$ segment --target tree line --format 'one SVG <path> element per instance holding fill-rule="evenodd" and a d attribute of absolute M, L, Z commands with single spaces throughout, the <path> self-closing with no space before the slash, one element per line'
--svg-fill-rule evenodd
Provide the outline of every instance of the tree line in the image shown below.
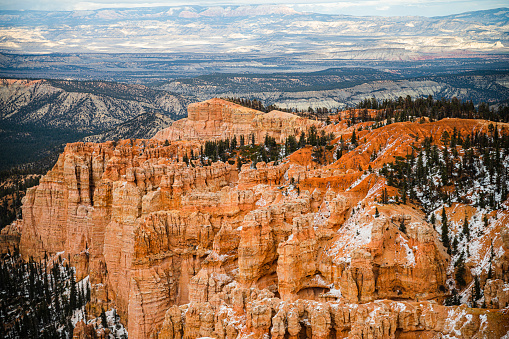
<path fill-rule="evenodd" d="M 356 108 L 365 110 L 370 109 L 379 110 L 375 120 L 377 121 L 386 120 L 391 120 L 395 122 L 408 121 L 414 121 L 422 117 L 426 117 L 432 120 L 440 120 L 444 118 L 483 119 L 498 122 L 509 122 L 509 106 L 501 106 L 491 109 L 488 103 L 480 103 L 476 108 L 472 101 L 462 101 L 455 97 L 448 99 L 443 98 L 436 100 L 430 95 L 426 98 L 417 98 L 413 99 L 409 95 L 404 98 L 400 96 L 397 100 L 387 99 L 379 101 L 374 98 L 367 98 L 361 101 L 357 104 Z M 360 116 L 361 121 L 367 121 Z M 370 118 L 363 118 L 370 120 Z"/>
<path fill-rule="evenodd" d="M 293 113 L 299 115 L 306 115 L 306 116 L 314 114 L 321 115 L 326 115 L 333 112 L 338 110 L 331 110 L 327 107 L 323 107 L 313 108 L 310 105 L 307 109 L 287 108 L 282 108 L 274 104 L 271 104 L 265 107 L 260 100 L 254 99 L 253 100 L 249 99 L 233 97 L 224 97 L 223 100 L 229 101 L 245 107 L 255 109 L 267 113 L 273 110 L 276 110 L 289 113 Z"/>
<path fill-rule="evenodd" d="M 12 175 L 10 179 L 4 181 L 0 187 L 0 230 L 11 223 L 16 219 L 21 217 L 21 211 L 22 199 L 25 195 L 27 189 L 39 184 L 40 176 L 32 176 Z"/>
<path fill-rule="evenodd" d="M 191 150 L 182 156 L 182 161 L 191 166 L 206 166 L 219 160 L 225 163 L 237 164 L 239 171 L 242 165 L 249 162 L 255 167 L 257 162 L 279 162 L 285 157 L 308 145 L 313 146 L 313 160 L 318 163 L 322 164 L 326 162 L 326 152 L 330 152 L 334 147 L 329 143 L 335 138 L 333 133 L 326 134 L 323 130 L 319 132 L 316 126 L 312 126 L 306 131 L 302 131 L 300 135 L 296 136 L 292 135 L 287 136 L 284 143 L 280 144 L 275 138 L 267 134 L 265 135 L 263 143 L 259 144 L 255 142 L 255 135 L 251 134 L 246 136 L 240 135 L 238 140 L 236 134 L 231 138 L 207 141 L 201 147 L 198 154 Z"/>
<path fill-rule="evenodd" d="M 76 283 L 74 269 L 69 264 L 69 258 L 64 262 L 60 256 L 51 266 L 46 255 L 42 261 L 38 262 L 31 259 L 27 262 L 23 261 L 19 254 L 16 250 L 13 254 L 5 254 L 0 262 L 0 293 L 2 297 L 0 301 L 0 337 L 5 338 L 72 338 L 73 328 L 71 318 L 75 312 L 86 312 L 84 307 L 90 299 L 90 289 L 88 285 Z"/>
<path fill-rule="evenodd" d="M 509 197 L 509 134 L 500 134 L 496 125 L 490 124 L 487 132 L 473 132 L 462 136 L 455 128 L 451 134 L 444 130 L 439 141 L 429 137 L 425 138 L 420 151 L 415 148 L 404 157 L 396 157 L 395 161 L 387 164 L 378 172 L 387 179 L 387 184 L 397 188 L 399 192 L 395 197 L 388 197 L 386 189 L 378 202 L 383 203 L 398 202 L 420 204 L 427 215 L 429 221 L 441 235 L 441 241 L 449 254 L 455 258 L 454 265 L 455 270 L 453 276 L 455 283 L 451 296 L 446 300 L 446 305 L 459 305 L 461 301 L 457 289 L 467 287 L 465 261 L 469 256 L 469 244 L 473 237 L 481 236 L 488 228 L 489 222 L 487 215 L 492 211 L 501 208 L 501 204 Z M 482 226 L 474 235 L 466 215 L 461 225 L 460 232 L 451 232 L 451 224 L 447 217 L 445 206 L 456 202 L 477 207 L 483 211 Z M 469 304 L 473 307 L 487 307 L 482 301 L 482 290 L 479 276 L 474 276 L 474 285 L 470 294 Z M 494 257 L 492 244 L 487 278 L 492 279 L 492 261 Z M 437 211 L 441 212 L 440 221 L 434 216 Z"/>

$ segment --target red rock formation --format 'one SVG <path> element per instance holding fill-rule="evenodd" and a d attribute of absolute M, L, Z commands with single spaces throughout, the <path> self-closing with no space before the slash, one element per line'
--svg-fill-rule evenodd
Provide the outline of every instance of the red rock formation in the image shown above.
<path fill-rule="evenodd" d="M 247 142 L 253 134 L 256 143 L 263 142 L 266 135 L 273 137 L 279 142 L 284 142 L 289 135 L 300 135 L 301 131 L 306 131 L 311 125 L 322 126 L 321 122 L 305 119 L 292 114 L 278 111 L 272 111 L 266 114 L 262 112 L 220 99 L 215 98 L 206 101 L 189 105 L 188 110 L 188 118 L 175 121 L 173 125 L 157 133 L 153 139 L 162 141 L 191 140 L 204 140 L 223 139 L 244 136 Z"/>
<path fill-rule="evenodd" d="M 0 254 L 4 254 L 9 252 L 12 253 L 18 246 L 20 241 L 22 230 L 22 220 L 15 220 L 9 225 L 3 228 L 0 232 Z"/>
<path fill-rule="evenodd" d="M 498 338 L 508 332 L 509 317 L 496 308 L 503 307 L 508 245 L 504 224 L 509 214 L 501 210 L 490 231 L 498 252 L 493 263 L 493 279 L 486 286 L 485 295 L 493 310 L 440 306 L 448 293 L 446 282 L 450 257 L 441 244 L 439 234 L 415 206 L 375 203 L 386 183 L 378 174 L 359 171 L 358 165 L 367 166 L 370 156 L 363 151 L 386 149 L 372 165 L 375 170 L 398 154 L 405 154 L 411 143 L 438 130 L 456 128 L 462 132 L 485 126 L 484 122 L 452 119 L 428 124 L 402 123 L 360 133 L 361 145 L 330 166 L 311 165 L 309 147 L 277 164 L 258 163 L 255 170 L 246 163 L 239 174 L 237 166 L 217 162 L 210 166 L 188 165 L 176 160 L 189 148 L 198 149 L 201 140 L 174 141 L 179 138 L 219 138 L 256 132 L 257 141 L 267 134 L 282 138 L 316 122 L 277 113 L 267 115 L 216 99 L 190 107 L 190 117 L 158 135 L 155 140 L 125 140 L 115 144 L 69 143 L 53 169 L 41 181 L 39 186 L 28 191 L 23 206 L 23 229 L 20 246 L 24 258 L 64 251 L 71 255 L 81 278 L 89 274 L 93 294 L 88 310 L 97 315 L 106 307 L 115 306 L 132 338 L 188 338 L 207 337 L 226 338 L 271 336 L 275 338 L 400 338 L 444 336 Z M 408 225 L 405 233 L 399 229 L 401 219 Z M 163 146 L 166 139 L 173 140 L 169 146 Z M 472 257 L 471 266 L 480 262 Z M 374 217 L 376 207 L 381 215 Z"/>

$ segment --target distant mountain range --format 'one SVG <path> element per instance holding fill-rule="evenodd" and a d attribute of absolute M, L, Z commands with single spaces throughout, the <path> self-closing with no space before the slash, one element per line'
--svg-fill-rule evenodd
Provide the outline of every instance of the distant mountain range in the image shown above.
<path fill-rule="evenodd" d="M 167 127 L 174 120 L 187 116 L 187 105 L 194 101 L 192 98 L 142 86 L 98 81 L 88 82 L 45 80 L 14 80 L 2 79 L 0 85 L 0 169 L 5 169 L 13 165 L 33 161 L 49 155 L 66 143 L 76 141 L 87 136 L 94 135 L 91 140 L 103 140 L 102 133 L 114 139 L 134 137 L 143 138 L 151 137 L 158 129 Z M 113 136 L 112 130 L 116 131 Z"/>
<path fill-rule="evenodd" d="M 153 137 L 159 131 L 172 125 L 173 120 L 166 116 L 159 113 L 145 113 L 118 125 L 111 129 L 101 133 L 89 136 L 83 138 L 82 141 L 87 142 L 97 142 L 95 143 L 125 139 L 145 139 Z"/>
<path fill-rule="evenodd" d="M 396 99 L 400 96 L 423 97 L 430 95 L 436 98 L 449 98 L 456 97 L 465 101 L 471 100 L 476 104 L 483 102 L 494 104 L 507 104 L 509 100 L 509 72 L 477 71 L 457 74 L 416 77 L 408 77 L 390 72 L 385 72 L 367 68 L 336 68 L 318 72 L 304 73 L 248 74 L 215 74 L 186 79 L 178 79 L 170 81 L 158 88 L 185 95 L 193 95 L 199 100 L 205 100 L 215 97 L 235 97 L 261 100 L 266 105 L 274 104 L 280 107 L 302 109 L 323 107 L 336 108 L 352 107 L 364 99 L 373 97 L 380 101 L 387 99 Z"/>
<path fill-rule="evenodd" d="M 356 106 L 359 101 L 373 97 L 380 101 L 402 97 L 426 97 L 430 95 L 437 99 L 457 97 L 462 100 L 471 100 L 476 104 L 486 102 L 492 105 L 507 105 L 509 101 L 509 71 L 480 71 L 417 77 L 369 68 L 351 68 L 335 68 L 317 72 L 258 74 L 214 74 L 190 78 L 182 78 L 151 86 L 136 85 L 99 81 L 41 80 L 0 80 L 0 169 L 40 159 L 60 150 L 63 144 L 80 140 L 96 142 L 128 138 L 150 138 L 158 131 L 171 125 L 173 121 L 187 116 L 187 107 L 190 103 L 217 97 L 235 97 L 261 100 L 265 106 L 273 104 L 283 108 L 295 108 L 302 109 L 324 107 L 332 109 Z"/>
<path fill-rule="evenodd" d="M 76 11 L 0 11 L 0 78 L 0 134 L 0 169 L 35 160 L 50 154 L 64 143 L 80 140 L 102 141 L 107 139 L 151 137 L 156 131 L 187 115 L 186 107 L 189 103 L 216 97 L 238 97 L 261 100 L 266 105 L 304 109 L 311 107 L 341 108 L 371 97 L 381 100 L 408 96 L 456 97 L 476 103 L 487 102 L 493 105 L 507 105 L 509 97 L 509 9 L 505 8 L 438 17 L 382 17 L 331 15 L 298 12 L 286 6 L 224 6 L 208 7 L 192 6 Z"/>
<path fill-rule="evenodd" d="M 200 52 L 215 53 L 234 53 L 240 56 L 254 54 L 269 56 L 289 55 L 306 59 L 348 59 L 413 60 L 425 57 L 450 56 L 475 53 L 503 53 L 509 50 L 509 10 L 505 8 L 440 17 L 373 17 L 319 14 L 298 12 L 288 7 L 264 5 L 260 6 L 229 6 L 209 7 L 191 6 L 121 9 L 104 9 L 89 11 L 52 12 L 38 11 L 0 11 L 0 51 L 12 53 L 194 53 Z"/>

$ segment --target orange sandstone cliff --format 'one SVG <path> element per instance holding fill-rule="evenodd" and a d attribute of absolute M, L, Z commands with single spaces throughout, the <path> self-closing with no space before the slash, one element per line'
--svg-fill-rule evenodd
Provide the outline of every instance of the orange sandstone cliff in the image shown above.
<path fill-rule="evenodd" d="M 341 124 L 328 126 L 283 112 L 262 113 L 217 99 L 189 106 L 189 117 L 160 132 L 151 140 L 126 140 L 101 144 L 83 143 L 69 144 L 52 170 L 24 198 L 20 251 L 25 258 L 41 258 L 45 252 L 70 254 L 79 279 L 89 275 L 93 297 L 87 308 L 96 316 L 105 308 L 115 307 L 132 338 L 435 338 L 500 338 L 509 332 L 508 296 L 509 216 L 507 200 L 479 239 L 496 247 L 492 278 L 483 277 L 489 309 L 442 305 L 449 292 L 451 258 L 440 240 L 440 235 L 417 206 L 410 204 L 382 204 L 378 202 L 384 188 L 394 191 L 377 172 L 384 164 L 420 145 L 424 137 L 434 136 L 438 140 L 443 130 L 468 132 L 488 128 L 484 121 L 448 119 L 433 123 L 400 123 L 358 133 L 359 145 L 331 164 L 311 166 L 310 153 L 302 149 L 278 163 L 236 166 L 220 161 L 205 167 L 196 160 L 189 165 L 178 161 L 183 149 L 198 149 L 204 140 L 254 135 L 258 143 L 268 134 L 281 141 L 313 126 L 349 138 L 353 130 Z M 486 244 L 467 262 L 472 269 L 481 264 L 490 249 Z M 446 209 L 455 223 L 455 211 L 469 208 L 457 204 Z M 378 151 L 376 160 L 369 161 L 373 150 Z M 399 228 L 402 220 L 408 226 L 404 232 Z M 369 165 L 374 171 L 359 171 Z"/>
<path fill-rule="evenodd" d="M 220 99 L 215 98 L 206 101 L 192 104 L 188 108 L 188 118 L 176 121 L 169 127 L 157 133 L 152 139 L 163 141 L 190 140 L 204 140 L 223 139 L 244 136 L 246 141 L 251 141 L 250 137 L 254 136 L 256 144 L 263 142 L 266 135 L 275 138 L 277 142 L 284 142 L 289 135 L 299 135 L 302 131 L 306 131 L 311 125 L 320 126 L 320 122 L 299 117 L 293 114 L 277 111 L 265 113 Z"/>

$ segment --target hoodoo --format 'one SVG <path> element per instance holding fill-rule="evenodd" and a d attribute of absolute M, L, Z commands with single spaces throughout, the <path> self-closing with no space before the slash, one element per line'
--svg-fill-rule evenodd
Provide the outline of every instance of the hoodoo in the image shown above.
<path fill-rule="evenodd" d="M 507 305 L 509 298 L 509 200 L 497 195 L 493 210 L 479 204 L 480 194 L 497 183 L 496 168 L 488 181 L 477 181 L 475 174 L 467 178 L 470 151 L 481 160 L 471 162 L 472 166 L 485 166 L 487 158 L 475 149 L 473 135 L 493 137 L 489 121 L 446 119 L 435 122 L 402 122 L 379 126 L 369 123 L 350 124 L 334 121 L 330 124 L 278 111 L 264 113 L 216 98 L 189 106 L 189 117 L 175 122 L 149 140 L 124 140 L 117 142 L 68 144 L 53 169 L 41 179 L 39 186 L 29 189 L 24 200 L 20 248 L 23 258 L 41 258 L 58 253 L 68 254 L 80 280 L 89 277 L 92 298 L 87 307 L 90 316 L 98 317 L 102 310 L 115 308 L 131 338 L 427 338 L 442 337 L 501 338 L 509 332 Z M 455 280 L 460 254 L 465 249 L 465 286 Z M 471 140 L 470 149 L 463 149 L 457 141 L 452 147 L 445 135 Z M 425 176 L 449 189 L 435 196 Z M 477 185 L 471 190 L 453 190 L 453 180 Z M 484 288 L 478 300 L 471 293 L 475 276 Z M 465 218 L 471 226 L 472 240 L 468 243 L 461 229 Z M 501 123 L 496 125 L 498 137 L 508 138 L 509 125 Z M 224 161 L 213 161 L 213 152 L 220 148 L 229 152 Z M 473 300 L 468 306 L 449 303 L 454 292 L 465 301 Z M 403 182 L 398 171 L 414 175 L 415 183 Z M 75 327 L 75 337 L 84 337 L 86 328 L 82 325 Z M 507 153 L 500 153 L 497 161 L 509 166 Z M 432 163 L 445 163 L 435 178 Z M 205 154 L 205 144 L 214 146 L 211 155 Z M 451 245 L 444 243 L 444 232 L 448 232 Z M 242 147 L 230 140 L 247 140 Z M 255 156 L 266 153 L 266 163 Z M 419 172 L 426 163 L 426 175 Z M 507 185 L 507 175 L 500 184 Z M 444 198 L 446 203 L 434 205 Z"/>

